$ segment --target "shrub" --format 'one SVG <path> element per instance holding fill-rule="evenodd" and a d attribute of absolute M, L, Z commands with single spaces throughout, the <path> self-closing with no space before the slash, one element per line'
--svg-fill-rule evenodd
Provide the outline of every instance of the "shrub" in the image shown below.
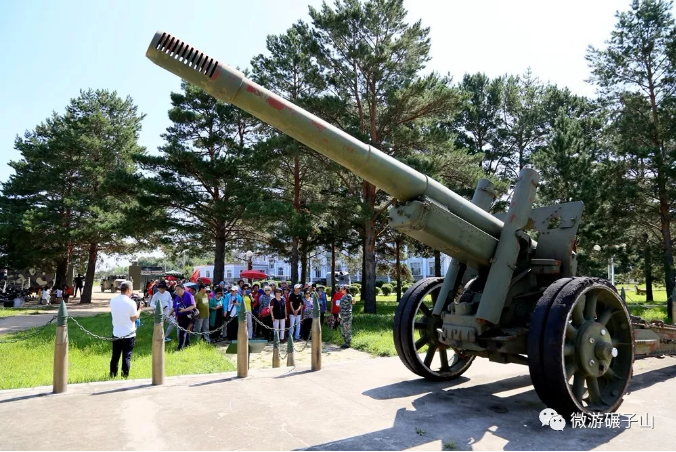
<path fill-rule="evenodd" d="M 359 286 L 355 285 L 351 285 L 349 289 L 351 295 L 354 296 L 358 295 L 360 293 L 361 289 Z"/>
<path fill-rule="evenodd" d="M 393 293 L 394 290 L 392 285 L 390 284 L 383 284 L 381 288 L 384 295 L 388 296 Z"/>
<path fill-rule="evenodd" d="M 376 287 L 376 295 L 378 296 L 383 295 L 383 292 L 381 288 L 380 287 Z"/>
<path fill-rule="evenodd" d="M 376 283 L 376 287 L 381 288 L 385 283 L 385 281 L 379 280 L 377 280 Z"/>
<path fill-rule="evenodd" d="M 410 288 L 412 284 L 410 283 L 403 283 L 402 286 L 402 294 L 404 293 Z"/>

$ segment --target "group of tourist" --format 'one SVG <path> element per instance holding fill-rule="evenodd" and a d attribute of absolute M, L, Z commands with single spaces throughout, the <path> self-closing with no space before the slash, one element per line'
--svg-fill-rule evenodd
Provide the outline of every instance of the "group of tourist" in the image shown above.
<path fill-rule="evenodd" d="M 146 290 L 150 297 L 150 305 L 153 309 L 160 302 L 168 325 L 165 335 L 167 342 L 172 340 L 170 335 L 178 324 L 178 349 L 180 350 L 190 343 L 190 334 L 182 330 L 201 335 L 209 344 L 224 340 L 233 340 L 237 338 L 238 325 L 237 321 L 228 321 L 238 315 L 241 305 L 245 304 L 249 338 L 264 338 L 269 341 L 273 339 L 273 329 L 278 330 L 280 341 L 287 342 L 286 330 L 296 340 L 307 340 L 310 334 L 313 316 L 313 305 L 318 303 L 322 324 L 328 309 L 328 298 L 324 288 L 315 284 L 296 284 L 292 286 L 283 281 L 278 287 L 275 283 L 254 284 L 250 285 L 243 280 L 231 285 L 222 282 L 213 288 L 201 283 L 194 289 L 181 283 L 173 284 L 158 280 L 149 282 Z M 337 291 L 331 302 L 331 316 L 330 327 L 337 328 L 341 316 L 340 300 L 350 292 L 346 286 Z M 346 339 L 346 345 L 350 346 L 350 341 Z M 228 322 L 226 327 L 222 328 L 224 322 Z M 353 302 L 350 295 L 350 307 Z"/>
<path fill-rule="evenodd" d="M 39 305 L 51 305 L 54 299 L 57 305 L 63 301 L 67 304 L 71 296 L 76 298 L 79 290 L 81 297 L 84 285 L 84 277 L 79 274 L 73 281 L 73 286 L 69 286 L 68 284 L 59 285 L 50 283 L 43 287 L 38 287 L 36 290 Z"/>
<path fill-rule="evenodd" d="M 296 284 L 292 287 L 283 281 L 279 287 L 274 283 L 248 284 L 241 280 L 236 284 L 229 285 L 223 282 L 213 287 L 203 284 L 197 285 L 195 289 L 183 283 L 169 285 L 165 280 L 150 281 L 146 289 L 151 298 L 150 307 L 155 309 L 159 302 L 164 318 L 168 325 L 165 334 L 165 341 L 170 342 L 173 329 L 178 329 L 178 351 L 191 344 L 191 336 L 200 336 L 208 343 L 237 339 L 239 324 L 237 320 L 241 306 L 245 306 L 249 339 L 257 337 L 272 341 L 276 329 L 281 342 L 287 342 L 286 330 L 296 340 L 309 340 L 316 303 L 323 323 L 328 309 L 328 298 L 323 286 Z M 113 355 L 110 367 L 110 375 L 116 377 L 120 356 L 123 360 L 122 374 L 125 378 L 129 372 L 131 356 L 135 341 L 135 332 L 142 307 L 131 299 L 131 282 L 123 282 L 120 287 L 120 295 L 112 299 L 110 304 L 113 324 Z M 349 348 L 351 344 L 352 305 L 356 302 L 349 291 L 349 286 L 345 285 L 340 287 L 332 297 L 330 315 L 326 320 L 330 327 L 335 328 L 340 325 L 344 343 L 340 348 Z"/>

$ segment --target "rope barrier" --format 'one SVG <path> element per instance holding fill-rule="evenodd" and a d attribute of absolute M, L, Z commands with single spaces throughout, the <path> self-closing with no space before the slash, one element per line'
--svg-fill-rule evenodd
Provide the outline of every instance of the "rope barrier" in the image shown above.
<path fill-rule="evenodd" d="M 136 331 L 127 335 L 120 337 L 104 336 L 91 332 L 86 328 L 72 316 L 66 316 L 67 320 L 71 320 L 82 332 L 96 339 L 110 342 L 121 339 L 132 337 L 136 336 Z M 213 334 L 223 330 L 233 321 L 237 320 L 237 316 L 230 318 L 219 327 L 213 330 L 206 332 L 194 332 L 179 325 L 173 317 L 166 320 L 171 323 L 179 330 L 190 334 L 203 336 Z M 47 323 L 39 327 L 27 335 L 15 339 L 7 340 L 0 340 L 0 344 L 15 343 L 23 341 L 38 335 L 59 317 L 54 315 Z M 262 322 L 257 317 L 252 315 L 252 319 L 260 325 L 271 331 L 275 331 L 278 333 L 290 331 L 291 326 L 282 329 L 270 327 Z M 307 340 L 304 341 L 304 345 L 299 349 L 294 346 L 294 353 L 301 353 L 311 344 L 312 334 L 311 329 Z M 286 358 L 289 353 L 285 353 L 282 359 Z M 140 328 L 145 324 L 142 324 Z"/>
<path fill-rule="evenodd" d="M 53 316 L 46 324 L 39 327 L 34 327 L 38 329 L 26 336 L 14 339 L 8 340 L 0 340 L 0 344 L 15 343 L 26 340 L 37 335 L 42 332 L 45 328 L 54 322 L 57 318 L 57 316 Z M 19 332 L 15 334 L 20 334 L 26 330 Z"/>

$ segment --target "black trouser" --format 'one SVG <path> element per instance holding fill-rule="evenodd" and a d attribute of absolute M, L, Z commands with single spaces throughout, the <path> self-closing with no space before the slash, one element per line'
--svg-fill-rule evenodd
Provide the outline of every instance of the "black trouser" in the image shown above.
<path fill-rule="evenodd" d="M 118 366 L 121 355 L 122 357 L 122 376 L 126 378 L 129 374 L 133 349 L 135 345 L 135 337 L 120 339 L 116 339 L 114 335 L 112 357 L 110 364 L 110 373 L 111 377 L 116 377 L 118 372 Z"/>
<path fill-rule="evenodd" d="M 268 327 L 268 328 L 267 328 L 263 328 L 263 334 L 264 338 L 268 341 L 270 341 L 274 340 L 274 333 L 272 330 L 268 329 L 269 328 L 274 328 L 273 327 L 273 323 L 271 314 L 266 316 L 261 318 L 262 322 Z"/>
<path fill-rule="evenodd" d="M 178 337 L 178 350 L 182 350 L 186 346 L 190 346 L 190 338 L 191 334 L 179 328 Z M 182 328 L 186 330 L 190 329 L 192 322 L 191 318 L 190 320 L 187 315 L 178 315 L 178 325 Z"/>
<path fill-rule="evenodd" d="M 306 318 L 301 321 L 301 330 L 300 334 L 302 339 L 307 341 L 309 337 L 312 327 L 312 318 Z"/>
<path fill-rule="evenodd" d="M 77 297 L 78 291 L 78 290 L 80 291 L 80 295 L 82 295 L 83 289 L 83 287 L 79 287 L 79 286 L 75 288 L 74 295 L 72 296 Z"/>
<path fill-rule="evenodd" d="M 226 335 L 227 339 L 232 341 L 237 339 L 239 323 L 238 317 L 229 322 L 226 328 Z M 235 313 L 235 317 L 237 317 L 237 313 L 236 315 Z M 228 317 L 228 320 L 230 320 L 230 317 Z"/>

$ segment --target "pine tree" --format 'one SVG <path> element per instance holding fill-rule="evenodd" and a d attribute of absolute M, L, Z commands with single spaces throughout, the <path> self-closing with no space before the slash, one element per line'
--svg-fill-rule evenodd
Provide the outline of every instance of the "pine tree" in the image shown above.
<path fill-rule="evenodd" d="M 630 162 L 627 177 L 640 177 L 639 186 L 645 187 L 644 199 L 656 198 L 650 216 L 658 219 L 663 249 L 666 288 L 669 296 L 674 292 L 674 264 L 671 228 L 676 162 L 674 119 L 674 93 L 676 89 L 676 65 L 674 60 L 676 47 L 674 21 L 671 14 L 672 2 L 660 0 L 634 0 L 629 11 L 616 13 L 617 22 L 605 49 L 588 48 L 587 59 L 592 70 L 592 82 L 598 86 L 605 102 L 612 110 L 615 120 L 612 127 L 617 135 L 617 156 Z"/>
<path fill-rule="evenodd" d="M 153 175 L 144 179 L 143 184 L 148 194 L 141 201 L 167 213 L 158 228 L 165 230 L 165 242 L 190 253 L 203 254 L 206 250 L 214 252 L 214 281 L 223 281 L 226 248 L 237 248 L 247 241 L 254 241 L 263 237 L 261 223 L 267 220 L 258 214 L 263 186 L 250 147 L 254 143 L 255 123 L 249 115 L 234 107 L 218 101 L 198 87 L 182 81 L 181 93 L 172 93 L 169 115 L 172 124 L 163 135 L 166 144 L 160 148 L 160 156 L 145 155 L 138 159 L 143 169 Z"/>
<path fill-rule="evenodd" d="M 458 106 L 458 95 L 448 87 L 450 81 L 435 74 L 421 76 L 421 71 L 429 60 L 429 30 L 419 23 L 407 24 L 403 0 L 374 0 L 363 2 L 356 0 L 336 1 L 333 9 L 325 3 L 320 10 L 310 8 L 315 44 L 314 53 L 323 69 L 329 90 L 342 104 L 346 115 L 331 114 L 327 116 L 338 126 L 365 142 L 397 158 L 424 148 L 434 135 L 421 132 L 420 128 L 411 127 L 418 121 L 448 114 Z M 369 181 L 359 181 L 359 187 L 353 184 L 354 178 L 345 175 L 345 180 L 352 185 L 351 191 L 361 199 L 363 224 L 362 232 L 363 248 L 363 291 L 366 313 L 375 313 L 376 243 L 378 232 L 383 230 L 378 223 L 383 207 L 387 205 L 387 198 Z"/>
<path fill-rule="evenodd" d="M 290 256 L 291 279 L 294 283 L 307 281 L 307 262 L 310 251 L 313 232 L 317 232 L 312 217 L 317 215 L 323 204 L 315 195 L 323 172 L 315 153 L 295 140 L 267 126 L 265 140 L 256 147 L 262 167 L 268 175 L 267 184 L 277 188 L 268 192 L 275 197 L 268 202 L 279 203 L 273 208 L 268 207 L 274 221 L 270 236 L 270 243 L 278 254 Z M 323 90 L 324 86 L 318 68 L 311 60 L 308 47 L 310 41 L 308 25 L 299 22 L 281 35 L 267 37 L 267 48 L 269 55 L 258 55 L 252 61 L 252 75 L 254 80 L 301 107 Z M 301 262 L 301 276 L 297 273 Z"/>

